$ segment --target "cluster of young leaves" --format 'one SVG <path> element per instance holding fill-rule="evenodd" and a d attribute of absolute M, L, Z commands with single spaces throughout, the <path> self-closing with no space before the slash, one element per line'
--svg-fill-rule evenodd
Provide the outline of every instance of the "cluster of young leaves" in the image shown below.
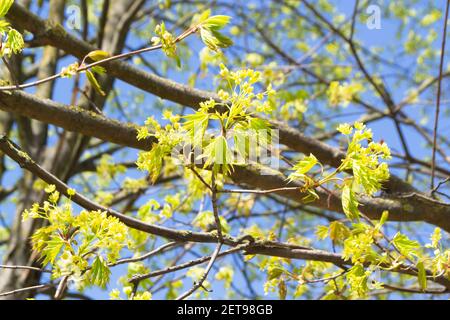
<path fill-rule="evenodd" d="M 209 100 L 201 103 L 199 109 L 194 113 L 180 118 L 166 110 L 163 117 L 171 122 L 163 128 L 153 117 L 148 119 L 145 126 L 138 129 L 138 140 L 154 136 L 159 142 L 154 143 L 150 151 L 140 153 L 137 163 L 139 168 L 149 172 L 154 182 L 161 172 L 164 157 L 171 155 L 178 156 L 172 152 L 176 146 L 181 150 L 187 146 L 193 149 L 194 160 L 189 153 L 189 159 L 184 158 L 183 163 L 190 164 L 195 161 L 202 161 L 204 169 L 211 166 L 215 173 L 229 173 L 234 165 L 240 164 L 243 159 L 248 159 L 252 146 L 251 141 L 257 142 L 259 147 L 267 148 L 270 136 L 270 128 L 265 120 L 255 117 L 255 113 L 270 113 L 273 107 L 271 100 L 275 93 L 270 84 L 264 92 L 255 93 L 255 85 L 262 80 L 260 72 L 248 69 L 231 72 L 222 63 L 220 75 L 226 86 L 218 91 L 218 96 L 222 101 Z M 207 135 L 207 129 L 215 125 L 219 127 L 219 133 L 215 135 Z M 239 159 L 235 160 L 234 151 L 238 154 Z M 231 147 L 230 139 L 234 143 L 235 149 Z"/>
<path fill-rule="evenodd" d="M 161 23 L 156 26 L 154 31 L 156 36 L 152 37 L 151 41 L 153 45 L 161 45 L 163 52 L 170 58 L 175 59 L 178 67 L 181 67 L 181 61 L 177 51 L 177 42 L 181 40 L 191 33 L 198 32 L 203 43 L 211 50 L 216 51 L 220 51 L 220 48 L 225 48 L 230 46 L 233 44 L 232 40 L 220 32 L 230 21 L 231 17 L 223 15 L 218 15 L 212 16 L 209 9 L 202 13 L 194 15 L 190 28 L 178 37 L 176 37 L 166 29 L 164 22 Z"/>
<path fill-rule="evenodd" d="M 176 41 L 176 37 L 166 29 L 164 22 L 156 26 L 154 31 L 156 36 L 152 37 L 151 41 L 153 45 L 157 45 L 161 44 L 163 52 L 169 57 L 175 59 L 179 68 L 181 66 L 181 62 L 179 57 L 177 53 Z"/>
<path fill-rule="evenodd" d="M 348 144 L 347 153 L 340 167 L 317 182 L 311 178 L 307 174 L 315 165 L 320 164 L 313 155 L 307 156 L 294 166 L 290 179 L 304 181 L 306 185 L 317 185 L 331 181 L 343 181 L 339 186 L 338 182 L 335 186 L 342 189 L 342 207 L 351 225 L 341 221 L 333 221 L 327 226 L 318 226 L 316 232 L 317 237 L 322 240 L 328 238 L 332 241 L 333 246 L 342 246 L 342 255 L 344 259 L 350 261 L 353 266 L 345 272 L 345 282 L 341 279 L 340 289 L 335 285 L 328 295 L 331 298 L 364 298 L 372 290 L 383 288 L 383 283 L 371 277 L 375 272 L 392 269 L 409 264 L 416 268 L 419 287 L 424 291 L 427 286 L 427 275 L 426 270 L 430 270 L 434 276 L 438 275 L 449 274 L 449 264 L 450 250 L 444 250 L 439 243 L 441 236 L 440 229 L 436 229 L 431 237 L 431 243 L 423 247 L 416 241 L 409 238 L 405 233 L 397 232 L 390 240 L 383 232 L 383 226 L 389 217 L 386 210 L 379 221 L 372 222 L 362 215 L 359 209 L 358 196 L 371 196 L 381 189 L 382 183 L 389 178 L 389 170 L 386 163 L 379 160 L 390 160 L 390 150 L 384 142 L 378 143 L 372 141 L 372 132 L 361 123 L 356 122 L 353 126 L 344 123 L 338 127 L 339 131 L 347 137 Z M 352 171 L 351 178 L 339 179 L 333 179 L 337 174 Z M 425 255 L 426 248 L 433 250 L 433 255 Z M 268 287 L 274 287 L 269 282 Z M 346 287 L 347 293 L 342 292 Z"/>
<path fill-rule="evenodd" d="M 128 228 L 116 218 L 108 216 L 106 212 L 82 210 L 78 215 L 74 215 L 70 200 L 58 205 L 60 195 L 53 185 L 48 185 L 45 189 L 49 199 L 41 205 L 35 203 L 30 209 L 23 211 L 23 219 L 45 219 L 48 225 L 39 229 L 32 236 L 32 249 L 40 254 L 43 266 L 50 265 L 52 269 L 52 280 L 67 276 L 80 291 L 88 285 L 96 285 L 104 288 L 109 281 L 110 273 L 109 264 L 114 263 L 119 258 L 121 250 L 128 245 Z M 69 194 L 75 195 L 75 191 L 70 189 Z"/>
<path fill-rule="evenodd" d="M 169 120 L 170 123 L 163 128 L 154 117 L 151 117 L 146 120 L 145 125 L 138 129 L 137 139 L 140 140 L 152 137 L 156 138 L 158 142 L 154 142 L 150 150 L 146 152 L 140 152 L 136 164 L 139 169 L 148 171 L 151 179 L 154 184 L 160 175 L 164 159 L 169 160 L 173 150 L 177 146 L 183 141 L 182 130 L 180 122 L 180 116 L 176 115 L 173 115 L 171 111 L 167 110 L 164 113 L 164 119 Z"/>
<path fill-rule="evenodd" d="M 341 189 L 342 206 L 345 214 L 350 221 L 355 221 L 352 228 L 347 227 L 342 221 L 332 221 L 329 226 L 318 226 L 316 234 L 321 239 L 330 238 L 336 246 L 340 244 L 344 246 L 343 255 L 345 259 L 351 260 L 354 266 L 346 275 L 351 292 L 358 296 L 362 294 L 361 288 L 367 288 L 366 284 L 368 276 L 372 273 L 370 268 L 363 268 L 364 264 L 369 262 L 375 264 L 387 263 L 386 258 L 374 250 L 375 241 L 381 238 L 380 230 L 387 218 L 387 212 L 383 214 L 383 218 L 374 226 L 359 222 L 361 214 L 358 209 L 358 196 L 371 196 L 381 189 L 382 183 L 389 178 L 389 172 L 387 164 L 379 161 L 390 159 L 390 150 L 386 144 L 373 142 L 371 130 L 361 123 L 356 122 L 353 126 L 346 124 L 339 125 L 338 130 L 347 137 L 348 146 L 346 156 L 339 167 L 331 173 L 324 174 L 323 167 L 314 155 L 305 156 L 293 166 L 292 172 L 287 179 L 291 181 L 303 181 L 303 186 L 300 191 L 308 193 L 303 202 L 314 201 L 319 197 L 314 189 L 332 182 L 337 189 Z M 320 178 L 313 178 L 311 172 L 315 166 L 321 166 Z M 273 289 L 278 280 L 270 279 L 267 285 Z M 338 176 L 349 172 L 353 172 L 351 176 L 343 179 Z M 291 276 L 286 279 L 298 281 L 297 276 Z M 299 293 L 305 291 L 302 283 Z M 366 141 L 367 147 L 362 146 Z"/>
<path fill-rule="evenodd" d="M 14 2 L 14 0 L 0 0 L 0 57 L 11 57 L 12 54 L 18 54 L 23 50 L 24 46 L 24 41 L 21 33 L 14 29 L 10 25 L 4 18 L 7 13 Z"/>
<path fill-rule="evenodd" d="M 61 78 L 70 78 L 72 77 L 80 72 L 80 68 L 85 66 L 86 60 L 90 59 L 95 62 L 103 60 L 109 57 L 109 53 L 101 50 L 94 50 L 87 54 L 84 58 L 81 63 L 75 62 L 67 66 L 62 68 L 61 73 Z M 94 74 L 102 75 L 102 74 L 106 73 L 106 69 L 99 65 L 96 65 L 85 71 L 87 80 L 89 81 L 91 85 L 100 95 L 105 96 L 105 93 L 102 89 L 99 83 Z"/>
<path fill-rule="evenodd" d="M 342 288 L 348 288 L 347 298 L 365 298 L 371 290 L 382 289 L 383 285 L 380 279 L 380 272 L 397 268 L 403 268 L 407 265 L 416 269 L 418 288 L 426 291 L 428 277 L 432 278 L 438 276 L 450 276 L 449 262 L 450 250 L 443 249 L 441 243 L 441 230 L 436 228 L 430 238 L 431 242 L 422 247 L 418 241 L 410 239 L 406 234 L 398 232 L 390 239 L 384 234 L 382 229 L 388 218 L 388 213 L 384 212 L 380 220 L 369 223 L 355 222 L 350 227 L 339 221 L 332 222 L 329 226 L 319 226 L 315 235 L 320 239 L 330 238 L 335 246 L 343 246 L 342 256 L 354 265 L 345 274 L 345 281 L 342 280 Z M 431 275 L 427 275 L 427 271 L 431 271 Z"/>
<path fill-rule="evenodd" d="M 348 218 L 357 220 L 359 216 L 358 205 L 356 194 L 361 193 L 370 197 L 382 188 L 382 183 L 388 179 L 390 175 L 388 166 L 386 162 L 380 162 L 380 160 L 389 160 L 391 157 L 389 148 L 385 142 L 372 142 L 372 131 L 366 127 L 363 123 L 356 122 L 353 127 L 347 124 L 343 124 L 338 127 L 338 131 L 347 136 L 348 140 L 348 146 L 346 156 L 338 170 L 342 171 L 351 170 L 353 174 L 351 178 L 346 180 L 342 189 L 342 202 L 344 211 Z M 367 147 L 362 146 L 362 142 L 367 142 Z M 351 139 L 348 137 L 353 133 Z"/>
<path fill-rule="evenodd" d="M 217 51 L 221 48 L 226 48 L 232 45 L 233 41 L 228 37 L 222 34 L 220 31 L 222 29 L 228 24 L 231 19 L 231 17 L 223 15 L 218 15 L 212 16 L 209 9 L 202 13 L 194 16 L 192 21 L 191 26 L 199 30 L 201 39 L 206 46 L 213 51 Z"/>
<path fill-rule="evenodd" d="M 329 86 L 327 91 L 327 95 L 329 100 L 329 104 L 332 106 L 336 106 L 341 105 L 345 107 L 349 104 L 358 93 L 362 92 L 364 88 L 362 84 L 360 83 L 345 84 L 341 85 L 338 81 L 332 81 Z"/>

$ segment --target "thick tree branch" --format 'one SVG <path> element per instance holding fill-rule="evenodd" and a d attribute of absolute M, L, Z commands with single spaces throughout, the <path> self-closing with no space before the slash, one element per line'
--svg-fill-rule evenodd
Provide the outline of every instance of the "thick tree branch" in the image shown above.
<path fill-rule="evenodd" d="M 125 124 L 79 108 L 66 106 L 49 100 L 43 100 L 23 92 L 14 92 L 10 93 L 0 92 L 0 109 L 11 112 L 56 125 L 68 130 L 77 132 L 111 142 L 144 150 L 148 150 L 156 140 L 152 139 L 137 141 L 136 136 L 136 126 L 131 124 Z M 382 198 L 372 198 L 364 197 L 360 200 L 362 212 L 372 219 L 379 219 L 384 211 L 388 210 L 391 221 L 425 221 L 441 227 L 450 232 L 450 205 L 442 203 L 415 192 L 412 187 L 406 197 L 402 197 L 399 195 Z M 285 176 L 280 174 L 269 176 L 259 174 L 258 169 L 251 166 L 245 167 L 236 166 L 231 176 L 232 180 L 236 183 L 262 189 L 274 189 L 286 187 L 300 187 L 300 184 L 286 184 Z M 318 189 L 319 200 L 311 204 L 317 207 L 343 213 L 340 197 L 337 193 L 332 196 L 323 190 Z M 331 156 L 334 161 L 344 156 L 342 152 L 326 145 L 321 142 L 317 145 L 313 144 L 314 139 L 302 137 L 317 152 L 316 156 L 326 157 L 316 149 L 323 145 L 323 152 Z M 303 196 L 299 191 L 290 189 L 277 192 L 278 195 L 300 202 Z M 289 130 L 292 140 L 301 135 L 293 130 Z M 404 188 L 399 179 L 394 179 L 390 183 Z M 305 148 L 299 144 L 298 148 Z"/>

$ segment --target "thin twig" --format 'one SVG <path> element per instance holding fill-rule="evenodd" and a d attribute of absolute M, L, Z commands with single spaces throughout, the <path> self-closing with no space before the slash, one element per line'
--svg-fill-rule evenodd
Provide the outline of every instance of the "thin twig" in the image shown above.
<path fill-rule="evenodd" d="M 54 299 L 56 300 L 60 300 L 63 296 L 66 288 L 69 277 L 70 276 L 66 275 L 60 281 L 56 291 L 54 295 Z"/>
<path fill-rule="evenodd" d="M 51 271 L 49 270 L 39 268 L 35 267 L 28 266 L 10 265 L 0 265 L 0 269 L 5 269 L 22 270 L 28 270 L 40 272 L 47 273 L 51 273 Z"/>
<path fill-rule="evenodd" d="M 450 0 L 447 0 L 446 10 L 444 20 L 444 25 L 442 37 L 441 55 L 440 58 L 439 75 L 436 106 L 434 126 L 433 137 L 432 165 L 431 168 L 431 178 L 430 189 L 433 190 L 434 188 L 435 169 L 436 157 L 437 135 L 439 115 L 440 109 L 441 89 L 444 58 L 445 49 L 448 18 L 449 14 Z"/>
<path fill-rule="evenodd" d="M 358 12 L 359 0 L 356 0 L 355 2 L 354 9 L 352 17 L 351 31 L 350 36 L 350 41 L 353 41 L 354 32 L 355 32 L 356 17 Z"/>
<path fill-rule="evenodd" d="M 220 252 L 221 246 L 222 248 L 222 243 L 218 243 L 215 250 L 212 255 L 208 265 L 206 269 L 201 278 L 197 283 L 194 283 L 194 286 L 190 289 L 175 299 L 178 300 L 183 300 L 191 295 L 197 290 L 202 287 L 204 282 L 213 266 L 213 265 L 217 258 Z"/>
<path fill-rule="evenodd" d="M 47 288 L 53 287 L 54 286 L 49 284 L 45 284 L 43 285 L 39 285 L 23 288 L 18 289 L 14 290 L 8 292 L 0 293 L 0 297 L 11 295 L 14 295 L 18 293 L 35 290 Z"/>
<path fill-rule="evenodd" d="M 211 198 L 213 210 L 214 217 L 217 230 L 218 238 L 219 243 L 224 243 L 224 240 L 222 231 L 222 227 L 217 203 L 217 187 L 215 179 L 215 174 L 214 169 L 212 169 L 211 174 L 211 187 L 212 193 Z"/>
<path fill-rule="evenodd" d="M 450 176 L 447 177 L 447 178 L 439 182 L 436 186 L 436 187 L 433 188 L 430 193 L 431 195 L 431 196 L 438 191 L 439 188 L 443 185 L 450 181 Z"/>
<path fill-rule="evenodd" d="M 212 192 L 213 192 L 213 189 L 211 187 L 204 179 L 195 169 L 193 166 L 189 168 L 192 170 L 192 171 L 207 188 Z"/>
<path fill-rule="evenodd" d="M 263 190 L 243 189 L 226 189 L 216 191 L 219 193 L 242 193 L 261 194 L 266 194 L 279 192 L 288 191 L 294 191 L 299 190 L 303 187 L 280 187 L 282 188 L 278 188 Z"/>
<path fill-rule="evenodd" d="M 185 263 L 168 267 L 163 269 L 157 270 L 151 272 L 146 274 L 136 275 L 131 278 L 128 282 L 132 283 L 159 276 L 174 272 L 207 262 L 211 259 L 211 256 L 206 256 L 204 257 L 189 261 Z M 218 257 L 222 257 L 239 251 L 244 250 L 249 247 L 252 243 L 246 243 L 219 253 Z"/>
<path fill-rule="evenodd" d="M 88 56 L 87 54 L 83 59 L 81 65 L 77 68 L 76 73 L 78 74 L 91 68 L 100 65 L 117 60 L 121 60 L 132 56 L 148 52 L 157 50 L 162 48 L 161 44 L 152 46 L 137 50 L 116 55 L 85 65 L 84 62 Z M 35 86 L 55 80 L 62 77 L 64 73 L 60 71 L 59 73 L 43 79 L 29 83 L 25 84 L 18 84 L 14 86 L 6 86 L 0 87 L 0 91 L 8 91 L 19 90 Z M 183 40 L 190 35 L 196 32 L 198 28 L 196 27 L 192 27 L 187 30 L 178 36 L 174 41 L 175 44 Z"/>

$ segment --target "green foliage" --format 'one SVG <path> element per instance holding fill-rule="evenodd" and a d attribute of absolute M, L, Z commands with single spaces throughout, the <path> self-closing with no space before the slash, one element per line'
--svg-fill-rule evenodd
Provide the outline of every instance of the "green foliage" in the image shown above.
<path fill-rule="evenodd" d="M 92 268 L 90 272 L 90 280 L 92 284 L 105 288 L 109 281 L 111 272 L 106 262 L 101 256 L 97 256 L 92 264 Z"/>
<path fill-rule="evenodd" d="M 344 107 L 348 105 L 358 93 L 360 93 L 365 88 L 359 83 L 354 83 L 349 85 L 345 84 L 341 86 L 338 81 L 332 81 L 327 91 L 328 98 L 331 106 L 336 106 L 342 104 Z"/>
<path fill-rule="evenodd" d="M 0 56 L 3 57 L 5 56 L 10 57 L 14 54 L 20 53 L 24 48 L 24 41 L 22 35 L 16 30 L 10 27 L 9 23 L 3 19 L 7 13 L 14 2 L 14 0 L 0 0 Z M 6 42 L 3 42 L 3 39 L 6 35 Z"/>
<path fill-rule="evenodd" d="M 215 224 L 215 220 L 214 217 L 213 212 L 209 211 L 201 211 L 203 212 L 199 212 L 193 222 L 193 225 L 198 227 L 205 231 L 209 231 Z M 224 233 L 229 233 L 231 229 L 226 220 L 224 217 L 220 217 L 221 226 Z"/>
<path fill-rule="evenodd" d="M 240 164 L 231 153 L 235 151 L 245 160 L 249 153 L 250 142 L 257 143 L 261 147 L 268 147 L 270 135 L 270 127 L 265 120 L 254 117 L 255 112 L 270 112 L 273 106 L 267 98 L 273 97 L 276 93 L 269 85 L 266 91 L 254 94 L 254 86 L 261 81 L 261 73 L 248 69 L 231 72 L 223 65 L 221 65 L 221 78 L 228 86 L 230 92 L 219 88 L 218 95 L 224 102 L 217 102 L 211 99 L 200 104 L 200 108 L 194 113 L 183 117 L 175 116 L 169 111 L 165 111 L 164 118 L 171 123 L 163 127 L 153 118 L 148 119 L 145 126 L 138 130 L 138 139 L 153 137 L 157 139 L 159 143 L 154 143 L 150 151 L 140 153 L 137 163 L 138 167 L 149 172 L 155 182 L 161 171 L 163 162 L 177 146 L 182 150 L 186 147 L 193 147 L 201 150 L 195 158 L 183 158 L 181 154 L 179 159 L 182 164 L 189 165 L 195 160 L 203 160 L 203 168 L 212 166 L 215 173 L 230 173 L 234 165 Z M 221 132 L 216 137 L 205 133 L 212 122 L 218 122 Z M 230 139 L 234 140 L 235 150 L 230 147 Z M 225 108 L 223 112 L 215 111 L 219 108 Z"/>
<path fill-rule="evenodd" d="M 234 276 L 234 271 L 232 266 L 222 266 L 215 275 L 215 279 L 219 281 L 223 281 L 226 289 L 229 289 L 233 280 Z"/>
<path fill-rule="evenodd" d="M 89 58 L 93 60 L 94 61 L 98 61 L 103 60 L 109 57 L 110 55 L 109 53 L 101 50 L 94 50 L 87 54 L 85 58 Z"/>
<path fill-rule="evenodd" d="M 359 220 L 359 216 L 360 214 L 358 208 L 358 201 L 355 194 L 352 189 L 352 185 L 345 184 L 342 190 L 342 195 L 341 193 L 342 201 L 342 205 L 344 212 L 349 219 L 354 220 Z"/>
<path fill-rule="evenodd" d="M 160 174 L 164 159 L 171 154 L 174 148 L 183 141 L 182 131 L 180 131 L 181 127 L 179 120 L 180 120 L 179 116 L 172 118 L 171 113 L 166 115 L 171 122 L 163 128 L 158 123 L 153 117 L 147 119 L 144 127 L 139 128 L 137 138 L 139 140 L 150 137 L 154 137 L 158 139 L 158 143 L 154 143 L 150 151 L 139 153 L 138 159 L 136 163 L 139 169 L 148 171 L 150 175 L 152 182 L 156 182 Z"/>
<path fill-rule="evenodd" d="M 101 157 L 96 167 L 96 172 L 98 175 L 97 184 L 105 187 L 109 185 L 111 181 L 119 175 L 126 172 L 126 167 L 120 164 L 114 163 L 112 155 L 105 154 L 101 156 Z"/>
<path fill-rule="evenodd" d="M 223 29 L 230 21 L 231 17 L 222 15 L 210 16 L 210 10 L 206 10 L 206 11 L 199 15 L 194 16 L 191 26 L 198 28 L 200 32 L 200 36 L 204 44 L 210 49 L 217 52 L 220 48 L 226 48 L 232 45 L 233 41 L 229 38 L 222 34 L 219 30 Z"/>
<path fill-rule="evenodd" d="M 37 230 L 32 237 L 33 249 L 41 255 L 43 265 L 51 264 L 52 270 L 52 278 L 56 279 L 68 275 L 70 280 L 75 282 L 76 286 L 81 289 L 88 285 L 97 285 L 104 288 L 109 281 L 110 270 L 108 265 L 117 261 L 123 248 L 127 246 L 127 228 L 116 218 L 108 216 L 105 212 L 83 211 L 77 216 L 73 215 L 70 203 L 66 202 L 58 207 L 59 193 L 54 190 L 54 186 L 50 185 L 45 189 L 49 196 L 49 200 L 44 202 L 42 206 L 36 203 L 29 210 L 25 210 L 23 214 L 23 220 L 31 218 L 47 220 L 48 225 Z"/>
<path fill-rule="evenodd" d="M 417 256 L 420 245 L 417 241 L 413 240 L 411 240 L 405 235 L 398 232 L 393 238 L 392 241 L 393 245 L 405 256 L 410 259 L 411 259 L 415 256 Z"/>
<path fill-rule="evenodd" d="M 315 165 L 319 163 L 317 159 L 314 155 L 310 154 L 309 156 L 306 156 L 300 161 L 295 164 L 292 169 L 294 172 L 289 176 L 289 180 L 298 180 L 296 179 L 304 180 L 305 182 L 309 179 L 306 175 Z"/>
<path fill-rule="evenodd" d="M 212 15 L 209 10 L 193 17 L 190 28 L 178 37 L 169 32 L 163 22 L 154 28 L 155 36 L 150 40 L 180 67 L 182 56 L 191 57 L 188 49 L 178 43 L 187 35 L 197 32 L 206 47 L 199 51 L 201 75 L 194 71 L 188 81 L 190 86 L 208 72 L 209 66 L 220 67 L 216 91 L 218 99 L 203 100 L 193 114 L 173 114 L 165 106 L 161 124 L 152 116 L 138 129 L 137 139 L 151 141 L 150 150 L 138 153 L 137 167 L 149 174 L 136 179 L 126 178 L 118 194 L 107 189 L 126 168 L 113 162 L 110 156 L 101 157 L 93 175 L 99 190 L 93 190 L 102 204 L 110 204 L 116 195 L 127 197 L 143 194 L 148 187 L 148 181 L 155 183 L 161 178 L 180 174 L 183 182 L 158 189 L 157 200 L 147 197 L 140 203 L 130 202 L 130 209 L 140 221 L 161 225 L 167 222 L 186 224 L 192 229 L 207 232 L 215 228 L 214 213 L 204 206 L 204 198 L 211 192 L 204 184 L 211 184 L 213 171 L 219 193 L 230 181 L 229 176 L 237 166 L 249 165 L 245 162 L 255 145 L 260 150 L 270 148 L 271 127 L 264 117 L 284 120 L 306 132 L 313 132 L 334 126 L 323 117 L 330 110 L 338 114 L 341 109 L 360 99 L 369 84 L 357 70 L 339 63 L 350 60 L 344 53 L 346 48 L 336 39 L 324 46 L 325 50 L 314 52 L 313 63 L 304 67 L 319 78 L 340 80 L 306 86 L 301 73 L 293 84 L 286 81 L 296 68 L 276 64 L 273 49 L 263 45 L 242 54 L 226 57 L 220 50 L 232 45 L 233 41 L 220 32 L 230 23 L 230 16 Z M 284 158 L 284 149 L 274 155 L 287 161 L 278 174 L 296 188 L 301 196 L 301 210 L 325 217 L 330 223 L 316 227 L 318 241 L 326 241 L 346 262 L 344 267 L 317 261 L 309 261 L 300 267 L 292 260 L 276 257 L 245 255 L 251 270 L 256 267 L 265 272 L 264 292 L 277 294 L 281 298 L 314 297 L 316 283 L 322 283 L 323 299 L 352 299 L 367 298 L 372 290 L 386 289 L 381 281 L 409 283 L 412 277 L 417 277 L 417 287 L 425 292 L 435 276 L 449 276 L 450 251 L 444 249 L 441 230 L 436 227 L 426 247 L 413 239 L 409 229 L 399 231 L 391 238 L 385 233 L 389 212 L 384 210 L 379 221 L 371 221 L 364 213 L 360 200 L 376 197 L 390 175 L 386 161 L 391 158 L 387 143 L 373 141 L 372 133 L 363 123 L 341 124 L 336 129 L 346 137 L 347 149 L 340 165 L 335 169 L 321 163 L 314 154 Z M 59 194 L 53 185 L 39 187 L 37 182 L 36 189 L 49 193 L 48 200 L 24 212 L 24 217 L 45 219 L 47 224 L 32 236 L 33 249 L 40 254 L 42 263 L 52 268 L 52 280 L 67 276 L 81 289 L 91 284 L 105 288 L 110 280 L 110 266 L 119 259 L 121 250 L 128 247 L 134 256 L 147 252 L 154 237 L 138 230 L 127 230 L 125 226 L 104 212 L 83 211 L 75 216 L 69 203 L 59 204 Z M 271 227 L 262 227 L 249 219 L 261 209 L 272 205 L 266 196 L 218 193 L 220 206 L 227 209 L 220 218 L 223 233 L 252 236 L 259 244 L 276 247 L 275 241 L 285 242 L 285 246 L 310 246 L 313 240 L 302 236 L 316 226 L 308 214 L 289 215 L 288 209 L 282 212 L 283 222 L 271 216 L 279 213 L 268 210 L 267 221 L 276 220 Z M 443 15 L 438 9 L 432 9 L 426 14 L 417 14 L 403 4 L 391 2 L 389 6 L 390 14 L 404 21 L 410 20 L 423 27 L 431 27 L 428 33 L 406 32 L 406 41 L 397 46 L 408 55 L 417 53 L 417 65 L 422 67 L 435 58 L 433 43 L 437 38 L 435 24 Z M 309 38 L 324 37 L 320 32 L 304 25 L 287 6 L 282 6 L 279 27 L 284 28 L 284 38 L 279 39 L 284 51 L 296 50 L 306 54 L 312 49 Z M 120 279 L 121 291 L 114 289 L 110 294 L 112 299 L 130 298 L 149 301 L 154 283 L 152 279 L 142 281 L 136 294 L 128 280 L 134 276 L 167 267 L 165 259 L 152 259 L 147 263 L 129 263 L 127 274 Z M 0 33 L 6 40 L 2 48 L 2 55 L 18 54 L 24 47 L 22 36 L 4 20 L 0 19 Z M 81 64 L 74 63 L 62 69 L 61 76 L 70 78 L 86 67 L 85 60 L 98 62 L 111 56 L 105 51 L 96 50 L 87 54 Z M 236 279 L 232 265 L 219 265 L 215 280 L 222 281 L 227 291 Z M 87 79 L 99 94 L 105 95 L 94 74 L 105 74 L 105 68 L 98 65 L 84 71 Z M 164 284 L 167 298 L 174 299 L 185 285 L 181 279 Z M 334 206 L 339 195 L 345 216 L 340 219 L 323 209 L 326 201 Z M 344 21 L 329 1 L 319 0 L 317 6 L 334 17 L 334 22 Z M 196 283 L 204 274 L 205 268 L 192 267 L 183 275 Z M 245 30 L 255 30 L 246 24 L 231 27 L 230 33 L 237 37 Z M 420 91 L 413 89 L 407 95 L 407 104 L 420 102 Z M 407 270 L 413 276 L 379 277 L 386 272 Z M 0 18 L 5 15 L 13 1 L 0 0 Z M 433 79 L 424 69 L 419 69 L 412 80 Z M 321 200 L 320 212 L 311 211 L 305 204 Z M 371 47 L 375 70 L 378 70 L 378 50 Z M 274 24 L 267 24 L 263 30 L 268 36 L 273 35 Z M 254 18 L 265 22 L 264 13 L 254 11 Z M 208 290 L 199 290 L 194 297 L 208 297 Z M 373 80 L 383 88 L 380 74 L 373 74 Z M 243 225 L 239 231 L 231 221 L 236 219 Z M 0 241 L 10 235 L 0 228 Z M 163 61 L 161 69 L 166 71 L 173 66 Z M 250 281 L 261 279 L 258 274 L 251 272 Z M 286 39 L 295 41 L 292 46 L 286 46 Z M 368 50 L 356 42 L 358 51 Z M 323 110 L 315 104 L 326 101 Z M 202 286 L 209 290 L 211 283 L 206 281 Z M 169 8 L 172 4 L 168 1 L 160 7 Z M 201 251 L 207 252 L 207 246 L 199 246 Z M 234 67 L 227 69 L 225 61 Z M 71 188 L 70 197 L 77 193 Z M 348 33 L 348 25 L 341 28 Z M 180 153 L 187 148 L 188 154 Z"/>
<path fill-rule="evenodd" d="M 94 75 L 91 71 L 87 70 L 86 73 L 87 78 L 90 83 L 95 90 L 102 96 L 104 96 L 106 95 L 104 91 L 102 90 L 100 85 Z"/>
<path fill-rule="evenodd" d="M 79 66 L 78 62 L 76 62 L 66 67 L 63 67 L 61 71 L 61 77 L 64 78 L 70 78 L 78 73 Z"/>

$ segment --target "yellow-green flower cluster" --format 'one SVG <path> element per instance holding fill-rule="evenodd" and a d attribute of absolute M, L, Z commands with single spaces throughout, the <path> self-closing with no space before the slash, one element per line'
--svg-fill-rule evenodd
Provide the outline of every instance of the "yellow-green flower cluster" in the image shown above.
<path fill-rule="evenodd" d="M 151 40 L 153 45 L 156 45 L 161 44 L 162 49 L 163 51 L 168 57 L 176 59 L 178 64 L 179 64 L 179 58 L 177 54 L 176 39 L 174 35 L 168 31 L 167 31 L 164 23 L 162 22 L 163 23 L 159 24 L 155 27 L 155 31 L 154 31 L 157 36 L 153 37 Z"/>
<path fill-rule="evenodd" d="M 329 86 L 327 93 L 328 98 L 331 106 L 336 106 L 341 104 L 345 107 L 350 103 L 357 94 L 363 90 L 363 86 L 359 83 L 345 84 L 341 85 L 338 81 L 332 81 Z"/>
<path fill-rule="evenodd" d="M 352 169 L 354 177 L 353 183 L 356 184 L 353 189 L 362 187 L 367 195 L 371 195 L 380 190 L 382 182 L 389 178 L 389 171 L 387 163 L 380 163 L 380 159 L 389 160 L 391 156 L 389 147 L 383 142 L 372 142 L 372 131 L 366 128 L 364 124 L 357 122 L 352 126 L 345 124 L 341 125 L 337 128 L 340 132 L 348 136 L 353 132 L 353 136 L 349 142 L 346 159 L 345 159 L 341 169 Z M 364 147 L 360 144 L 366 140 L 369 146 Z"/>
<path fill-rule="evenodd" d="M 52 278 L 56 279 L 63 276 L 68 276 L 79 288 L 88 283 L 104 287 L 109 279 L 109 271 L 108 264 L 114 262 L 119 258 L 121 250 L 128 244 L 127 227 L 116 218 L 108 216 L 106 212 L 84 210 L 77 216 L 72 215 L 72 208 L 69 202 L 58 206 L 59 194 L 53 185 L 49 185 L 44 189 L 49 195 L 49 200 L 40 205 L 36 203 L 28 210 L 24 210 L 23 219 L 36 218 L 48 220 L 48 226 L 38 229 L 32 237 L 32 248 L 41 255 L 43 265 L 50 264 L 52 268 Z M 92 266 L 90 262 L 93 258 Z"/>
<path fill-rule="evenodd" d="M 223 100 L 231 103 L 230 115 L 239 109 L 239 113 L 247 111 L 251 107 L 255 107 L 256 112 L 270 113 L 273 109 L 275 107 L 273 99 L 276 94 L 276 92 L 270 83 L 264 92 L 255 93 L 254 85 L 263 81 L 261 72 L 250 69 L 246 69 L 235 71 L 231 71 L 222 64 L 220 66 L 220 76 L 224 82 L 225 82 L 229 92 L 223 89 L 219 91 L 219 97 Z"/>

